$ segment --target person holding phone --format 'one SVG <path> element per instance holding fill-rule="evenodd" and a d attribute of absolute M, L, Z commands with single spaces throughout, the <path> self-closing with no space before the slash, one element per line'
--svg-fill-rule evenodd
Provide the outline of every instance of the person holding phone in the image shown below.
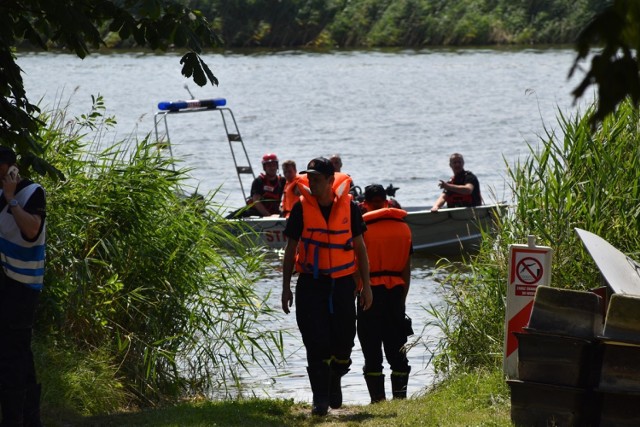
<path fill-rule="evenodd" d="M 20 176 L 16 163 L 16 154 L 11 148 L 0 146 L 0 178 L 2 189 L 0 197 L 0 292 L 0 404 L 2 411 L 2 421 L 0 425 L 15 426 L 41 426 L 40 417 L 40 386 L 37 382 L 31 345 L 32 331 L 37 303 L 43 286 L 45 247 L 45 192 L 41 185 Z"/>

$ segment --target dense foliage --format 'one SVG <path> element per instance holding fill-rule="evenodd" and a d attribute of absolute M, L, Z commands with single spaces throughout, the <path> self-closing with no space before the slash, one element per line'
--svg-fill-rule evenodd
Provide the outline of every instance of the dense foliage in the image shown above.
<path fill-rule="evenodd" d="M 495 240 L 488 238 L 479 255 L 473 259 L 470 273 L 453 273 L 443 281 L 446 305 L 431 310 L 444 334 L 438 368 L 444 370 L 501 365 L 503 347 L 508 245 L 526 243 L 528 234 L 537 236 L 537 244 L 553 247 L 552 286 L 584 290 L 600 287 L 599 271 L 574 230 L 578 227 L 597 234 L 633 258 L 640 260 L 640 207 L 640 137 L 638 109 L 628 99 L 615 113 L 605 119 L 596 131 L 592 133 L 591 120 L 593 108 L 584 115 L 571 118 L 559 114 L 560 133 L 550 132 L 541 139 L 539 147 L 531 147 L 531 156 L 508 169 L 514 198 L 512 215 L 502 218 L 500 232 Z"/>
<path fill-rule="evenodd" d="M 233 234 L 234 228 L 219 215 L 211 197 L 184 197 L 181 187 L 187 171 L 175 169 L 174 160 L 163 155 L 155 144 L 145 140 L 127 146 L 122 143 L 100 149 L 100 144 L 88 142 L 90 135 L 102 132 L 113 120 L 102 118 L 103 100 L 97 98 L 92 113 L 70 121 L 62 112 L 41 119 L 49 123 L 40 136 L 47 142 L 45 158 L 66 175 L 66 180 L 42 180 L 48 194 L 48 244 L 45 286 L 39 311 L 39 338 L 48 344 L 42 347 L 53 361 L 68 349 L 74 354 L 107 361 L 103 364 L 79 362 L 85 371 L 104 374 L 105 369 L 127 394 L 136 396 L 138 401 L 154 401 L 161 397 L 225 390 L 225 383 L 236 381 L 245 362 L 274 363 L 281 351 L 281 333 L 261 324 L 272 312 L 252 286 L 263 272 L 261 256 L 248 251 Z M 65 366 L 58 375 L 69 375 L 73 367 Z M 46 365 L 47 377 L 55 375 L 50 365 Z M 69 382 L 57 377 L 56 383 Z M 124 404 L 120 400 L 111 410 Z"/>
<path fill-rule="evenodd" d="M 600 0 L 553 0 L 547 1 L 531 0 L 514 2 L 506 0 L 469 0 L 447 1 L 417 0 L 241 0 L 191 0 L 189 6 L 200 10 L 213 23 L 225 46 L 230 47 L 260 46 L 265 47 L 333 46 L 346 47 L 384 46 L 417 47 L 439 45 L 462 45 L 552 43 L 572 43 L 591 17 L 603 7 Z"/>
<path fill-rule="evenodd" d="M 201 10 L 214 25 L 225 47 L 263 47 L 276 48 L 310 46 L 335 47 L 414 47 L 460 45 L 519 44 L 561 44 L 576 43 L 577 57 L 571 73 L 580 68 L 582 60 L 590 59 L 591 63 L 581 83 L 574 91 L 574 96 L 581 97 L 592 83 L 599 88 L 598 109 L 593 119 L 596 123 L 612 111 L 629 94 L 637 105 L 640 100 L 640 78 L 637 52 L 640 52 L 640 2 L 633 0 L 527 0 L 521 1 L 499 0 L 459 0 L 455 1 L 407 0 L 190 0 L 190 6 Z"/>

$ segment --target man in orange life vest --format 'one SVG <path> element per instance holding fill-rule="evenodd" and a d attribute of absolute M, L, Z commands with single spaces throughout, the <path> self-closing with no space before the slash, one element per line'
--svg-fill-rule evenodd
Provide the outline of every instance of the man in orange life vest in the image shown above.
<path fill-rule="evenodd" d="M 406 398 L 408 378 L 410 370 L 406 353 L 403 348 L 407 341 L 407 336 L 414 332 L 407 332 L 405 320 L 405 303 L 410 284 L 412 241 L 411 231 L 404 219 L 408 213 L 404 210 L 388 207 L 385 188 L 381 185 L 377 184 L 365 187 L 365 198 L 370 210 L 363 215 L 367 228 L 364 238 L 370 264 L 370 281 L 373 297 L 373 303 L 369 311 L 358 310 L 357 321 L 357 332 L 365 360 L 363 371 L 372 404 L 386 399 L 383 369 L 382 347 L 391 369 L 391 389 L 394 400 Z"/>
<path fill-rule="evenodd" d="M 282 205 L 280 215 L 282 217 L 288 217 L 293 206 L 298 201 L 300 193 L 297 188 L 297 181 L 299 176 L 297 172 L 297 167 L 295 161 L 291 160 L 285 160 L 282 164 L 282 169 L 283 175 L 286 181 L 282 198 Z"/>
<path fill-rule="evenodd" d="M 455 153 L 450 156 L 450 167 L 455 175 L 447 182 L 440 180 L 438 185 L 443 191 L 431 209 L 432 212 L 437 212 L 446 202 L 448 208 L 459 207 L 467 207 L 478 206 L 482 204 L 482 200 L 479 182 L 476 176 L 472 172 L 464 170 L 464 160 L 462 154 Z"/>
<path fill-rule="evenodd" d="M 336 409 L 342 405 L 341 379 L 349 370 L 356 331 L 356 282 L 354 276 L 357 270 L 365 277 L 359 299 L 362 310 L 368 310 L 372 303 L 367 254 L 362 235 L 365 227 L 360 211 L 348 193 L 350 179 L 346 174 L 334 173 L 334 167 L 327 158 L 317 158 L 309 162 L 306 170 L 300 173 L 307 176 L 299 180 L 300 199 L 293 207 L 284 231 L 287 238 L 283 264 L 282 310 L 288 314 L 293 303 L 293 295 L 290 284 L 294 268 L 299 275 L 296 287 L 296 318 L 307 353 L 308 373 L 313 396 L 312 415 L 326 415 L 329 407 Z M 304 181 L 308 177 L 308 187 Z"/>

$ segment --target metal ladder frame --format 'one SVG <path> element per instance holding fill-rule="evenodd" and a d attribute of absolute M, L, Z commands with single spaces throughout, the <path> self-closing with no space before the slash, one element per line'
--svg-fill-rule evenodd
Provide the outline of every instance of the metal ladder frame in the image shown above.
<path fill-rule="evenodd" d="M 226 107 L 219 108 L 204 108 L 188 109 L 172 111 L 161 111 L 156 113 L 154 117 L 154 124 L 156 143 L 160 144 L 160 138 L 158 129 L 158 125 L 161 120 L 164 124 L 166 139 L 165 143 L 168 146 L 171 157 L 173 157 L 172 145 L 171 143 L 167 118 L 169 115 L 204 112 L 219 112 L 222 120 L 234 163 L 244 200 L 248 199 L 243 181 L 242 176 L 246 175 L 250 175 L 252 181 L 256 178 L 252 168 L 249 157 L 247 152 L 232 110 Z M 239 160 L 238 156 L 243 155 L 247 165 L 238 165 Z M 241 147 L 241 152 L 236 156 L 236 151 Z"/>

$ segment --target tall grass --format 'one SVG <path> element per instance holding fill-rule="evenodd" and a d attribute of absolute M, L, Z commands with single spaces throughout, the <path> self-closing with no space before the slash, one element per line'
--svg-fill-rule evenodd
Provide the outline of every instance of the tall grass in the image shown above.
<path fill-rule="evenodd" d="M 526 243 L 528 234 L 536 236 L 538 245 L 550 246 L 554 249 L 551 286 L 584 290 L 600 286 L 599 271 L 575 232 L 576 227 L 596 233 L 627 254 L 637 257 L 640 246 L 640 145 L 638 109 L 627 103 L 593 132 L 589 120 L 594 108 L 589 108 L 584 114 L 571 117 L 558 113 L 559 132 L 548 131 L 540 138 L 539 146 L 530 146 L 530 155 L 522 161 L 508 167 L 509 184 L 513 194 L 513 208 L 510 214 L 502 219 L 497 236 L 493 240 L 487 236 L 479 254 L 470 260 L 471 272 L 453 272 L 443 281 L 444 307 L 431 307 L 436 325 L 442 330 L 444 337 L 439 346 L 436 367 L 444 372 L 482 367 L 499 367 L 502 361 L 508 250 L 508 245 Z"/>
<path fill-rule="evenodd" d="M 66 175 L 64 180 L 44 178 L 42 182 L 48 193 L 47 219 L 48 223 L 47 267 L 40 312 L 39 339 L 51 347 L 51 356 L 67 349 L 87 355 L 101 354 L 106 362 L 103 366 L 112 366 L 113 381 L 121 384 L 126 392 L 121 395 L 135 396 L 136 402 L 153 402 L 165 397 L 225 390 L 230 382 L 236 384 L 246 362 L 275 363 L 282 351 L 282 338 L 279 332 L 258 324 L 258 318 L 268 318 L 274 313 L 256 293 L 253 286 L 261 276 L 262 257 L 239 243 L 231 225 L 223 219 L 212 194 L 202 197 L 184 197 L 183 182 L 189 173 L 174 160 L 166 157 L 147 139 L 101 147 L 100 138 L 115 120 L 104 116 L 104 101 L 96 97 L 91 113 L 69 120 L 64 110 L 52 111 L 43 118 L 48 127 L 42 129 L 43 140 L 48 141 L 45 158 Z M 119 401 L 99 410 L 113 410 L 125 402 Z M 76 407 L 86 409 L 88 402 L 78 402 Z"/>

